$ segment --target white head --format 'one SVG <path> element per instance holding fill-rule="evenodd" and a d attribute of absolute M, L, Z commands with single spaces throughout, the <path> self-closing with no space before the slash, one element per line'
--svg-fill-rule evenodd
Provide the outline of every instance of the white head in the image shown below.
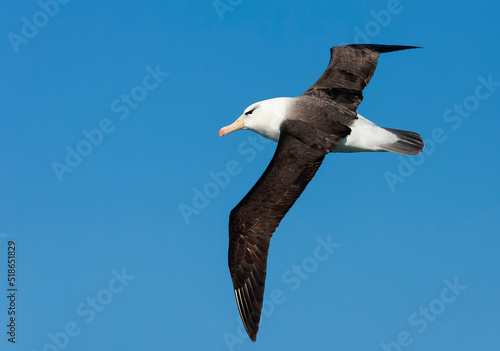
<path fill-rule="evenodd" d="M 219 134 L 221 137 L 231 132 L 241 129 L 247 129 L 255 132 L 271 140 L 278 141 L 280 133 L 280 125 L 286 118 L 287 114 L 287 110 L 291 102 L 291 98 L 275 98 L 255 103 L 246 108 L 242 116 L 241 116 L 232 124 L 220 129 Z"/>

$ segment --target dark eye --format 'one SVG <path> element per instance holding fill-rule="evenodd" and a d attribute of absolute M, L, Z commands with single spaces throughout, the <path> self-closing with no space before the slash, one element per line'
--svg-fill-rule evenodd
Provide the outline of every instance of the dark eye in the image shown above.
<path fill-rule="evenodd" d="M 254 111 L 256 110 L 254 109 L 251 110 L 245 113 L 245 115 L 251 115 L 253 112 Z"/>

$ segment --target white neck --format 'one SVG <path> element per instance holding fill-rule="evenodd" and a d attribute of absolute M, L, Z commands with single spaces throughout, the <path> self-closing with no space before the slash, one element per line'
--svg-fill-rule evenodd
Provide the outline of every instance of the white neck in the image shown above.
<path fill-rule="evenodd" d="M 288 110 L 293 98 L 287 97 L 282 97 L 280 98 L 275 98 L 258 102 L 247 108 L 247 110 L 254 109 L 254 112 L 248 116 L 244 116 L 245 129 L 251 130 L 267 138 L 277 142 L 279 140 L 281 123 L 287 118 Z"/>

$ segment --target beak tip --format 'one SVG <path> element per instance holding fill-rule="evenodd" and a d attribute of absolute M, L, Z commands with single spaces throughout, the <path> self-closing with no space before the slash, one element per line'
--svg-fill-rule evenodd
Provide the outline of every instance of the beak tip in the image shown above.
<path fill-rule="evenodd" d="M 234 131 L 245 128 L 244 127 L 244 124 L 242 116 L 240 116 L 235 122 L 230 125 L 224 127 L 219 130 L 219 136 L 222 137 Z"/>

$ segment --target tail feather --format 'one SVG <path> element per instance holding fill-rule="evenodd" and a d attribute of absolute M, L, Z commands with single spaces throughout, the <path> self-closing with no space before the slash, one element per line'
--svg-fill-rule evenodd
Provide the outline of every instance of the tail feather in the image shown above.
<path fill-rule="evenodd" d="M 408 131 L 401 130 L 388 128 L 383 128 L 386 130 L 394 134 L 399 138 L 395 143 L 387 144 L 380 145 L 378 146 L 384 150 L 404 155 L 416 155 L 422 152 L 424 147 L 424 143 L 420 135 L 416 133 Z"/>

